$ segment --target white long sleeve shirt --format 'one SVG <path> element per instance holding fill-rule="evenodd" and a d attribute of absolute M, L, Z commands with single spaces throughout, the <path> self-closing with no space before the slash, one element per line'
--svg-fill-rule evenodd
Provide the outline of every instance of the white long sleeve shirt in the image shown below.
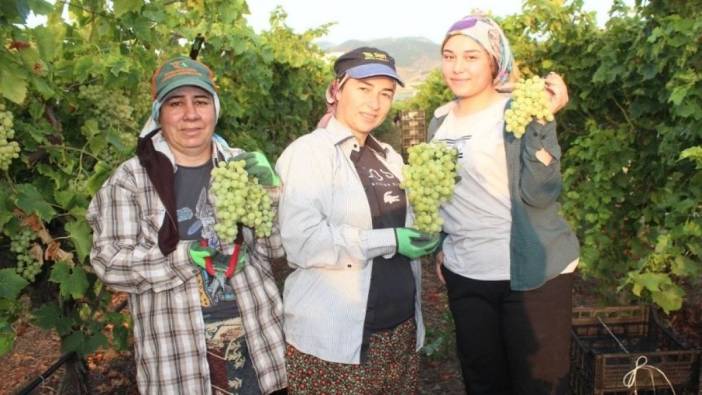
<path fill-rule="evenodd" d="M 391 255 L 396 251 L 394 229 L 372 229 L 371 211 L 360 179 L 350 158 L 351 151 L 358 148 L 357 141 L 349 130 L 332 117 L 326 129 L 318 129 L 299 138 L 286 148 L 276 164 L 276 169 L 283 182 L 282 196 L 279 205 L 279 221 L 282 239 L 290 265 L 296 269 L 286 280 L 284 291 L 284 329 L 287 342 L 303 352 L 331 362 L 359 364 L 373 258 L 383 255 Z M 411 264 L 416 283 L 415 316 L 417 327 L 417 350 L 424 344 L 424 328 L 421 313 L 421 270 L 419 260 L 413 260 Z M 389 145 L 380 143 L 387 153 L 386 158 L 379 158 L 394 175 L 401 179 L 402 158 Z M 408 210 L 406 225 L 413 220 Z"/>

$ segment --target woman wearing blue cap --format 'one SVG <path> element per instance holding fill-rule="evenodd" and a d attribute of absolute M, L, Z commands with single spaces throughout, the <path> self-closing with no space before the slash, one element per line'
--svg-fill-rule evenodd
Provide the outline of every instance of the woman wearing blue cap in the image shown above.
<path fill-rule="evenodd" d="M 295 270 L 286 280 L 284 291 L 284 329 L 288 346 L 286 357 L 290 393 L 416 393 L 418 365 L 417 350 L 423 345 L 424 333 L 420 303 L 420 267 L 417 258 L 434 251 L 439 239 L 407 227 L 411 221 L 404 192 L 399 187 L 403 160 L 390 146 L 377 140 L 370 133 L 382 123 L 390 109 L 397 85 L 402 83 L 396 72 L 393 59 L 386 52 L 365 46 L 344 54 L 334 64 L 335 78 L 327 92 L 328 112 L 314 131 L 297 139 L 281 155 L 276 167 L 284 183 L 278 212 L 281 234 L 289 263 Z"/>
<path fill-rule="evenodd" d="M 442 69 L 444 78 L 456 99 L 436 110 L 428 131 L 433 140 L 444 140 L 459 149 L 459 181 L 452 198 L 441 210 L 446 238 L 437 257 L 437 273 L 447 286 L 450 306 L 456 327 L 457 350 L 467 391 L 471 394 L 565 394 L 568 390 L 572 273 L 578 261 L 579 247 L 575 235 L 559 214 L 558 198 L 561 190 L 560 155 L 555 122 L 532 121 L 521 139 L 505 131 L 504 113 L 510 102 L 510 95 L 503 93 L 513 68 L 513 58 L 507 38 L 494 20 L 482 15 L 471 15 L 460 20 L 451 26 L 442 45 Z M 555 113 L 568 102 L 566 86 L 558 75 L 550 74 L 546 79 L 546 86 L 551 95 L 551 112 Z"/>

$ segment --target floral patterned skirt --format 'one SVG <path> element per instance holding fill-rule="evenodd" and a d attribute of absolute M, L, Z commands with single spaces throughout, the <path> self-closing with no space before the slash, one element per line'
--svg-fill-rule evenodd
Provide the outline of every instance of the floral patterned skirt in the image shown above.
<path fill-rule="evenodd" d="M 288 372 L 289 394 L 413 394 L 417 392 L 417 380 L 419 365 L 419 357 L 416 351 L 416 326 L 413 318 L 390 330 L 371 334 L 366 361 L 358 365 L 329 362 L 301 352 L 290 345 L 287 346 L 286 359 L 286 367 Z"/>

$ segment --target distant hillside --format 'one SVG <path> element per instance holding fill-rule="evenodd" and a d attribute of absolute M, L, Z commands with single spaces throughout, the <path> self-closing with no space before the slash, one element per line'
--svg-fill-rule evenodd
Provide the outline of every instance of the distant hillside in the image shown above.
<path fill-rule="evenodd" d="M 324 43 L 324 49 L 327 53 L 334 54 L 339 54 L 358 47 L 365 46 L 375 47 L 386 51 L 395 58 L 398 72 L 405 83 L 406 87 L 398 91 L 397 99 L 401 99 L 414 95 L 414 88 L 423 81 L 427 74 L 432 70 L 440 66 L 440 49 L 439 45 L 425 38 L 417 37 L 403 37 L 401 38 L 388 38 L 365 41 L 355 40 L 350 40 L 338 45 L 331 45 Z"/>
<path fill-rule="evenodd" d="M 419 62 L 438 65 L 439 61 L 439 45 L 425 38 L 417 37 L 405 37 L 401 38 L 388 38 L 372 40 L 368 41 L 350 40 L 338 45 L 326 48 L 326 52 L 344 52 L 362 46 L 369 46 L 378 48 L 386 51 L 394 57 L 399 67 L 413 67 Z"/>

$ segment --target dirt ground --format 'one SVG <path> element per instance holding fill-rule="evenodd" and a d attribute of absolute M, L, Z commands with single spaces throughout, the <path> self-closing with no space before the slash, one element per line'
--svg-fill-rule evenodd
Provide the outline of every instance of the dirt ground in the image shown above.
<path fill-rule="evenodd" d="M 433 265 L 424 264 L 423 297 L 425 320 L 428 329 L 427 338 L 427 345 L 421 359 L 420 379 L 419 388 L 421 394 L 465 394 L 454 349 L 453 331 L 444 288 L 433 272 Z M 19 323 L 17 327 L 18 338 L 13 351 L 0 359 L 0 375 L 3 379 L 0 388 L 0 394 L 15 394 L 29 382 L 36 378 L 60 357 L 59 338 L 54 334 L 39 329 L 26 323 Z M 90 393 L 97 394 L 136 394 L 135 369 L 131 352 L 118 353 L 110 350 L 98 352 L 89 356 L 87 363 Z M 702 291 L 690 288 L 684 309 L 670 316 L 668 320 L 676 332 L 698 347 L 702 346 Z M 49 377 L 31 394 L 58 394 L 60 379 L 66 370 L 62 367 Z M 587 281 L 577 280 L 574 295 L 574 305 L 586 305 L 598 302 L 588 291 L 592 289 Z M 280 284 L 287 271 L 280 263 L 274 267 Z"/>

